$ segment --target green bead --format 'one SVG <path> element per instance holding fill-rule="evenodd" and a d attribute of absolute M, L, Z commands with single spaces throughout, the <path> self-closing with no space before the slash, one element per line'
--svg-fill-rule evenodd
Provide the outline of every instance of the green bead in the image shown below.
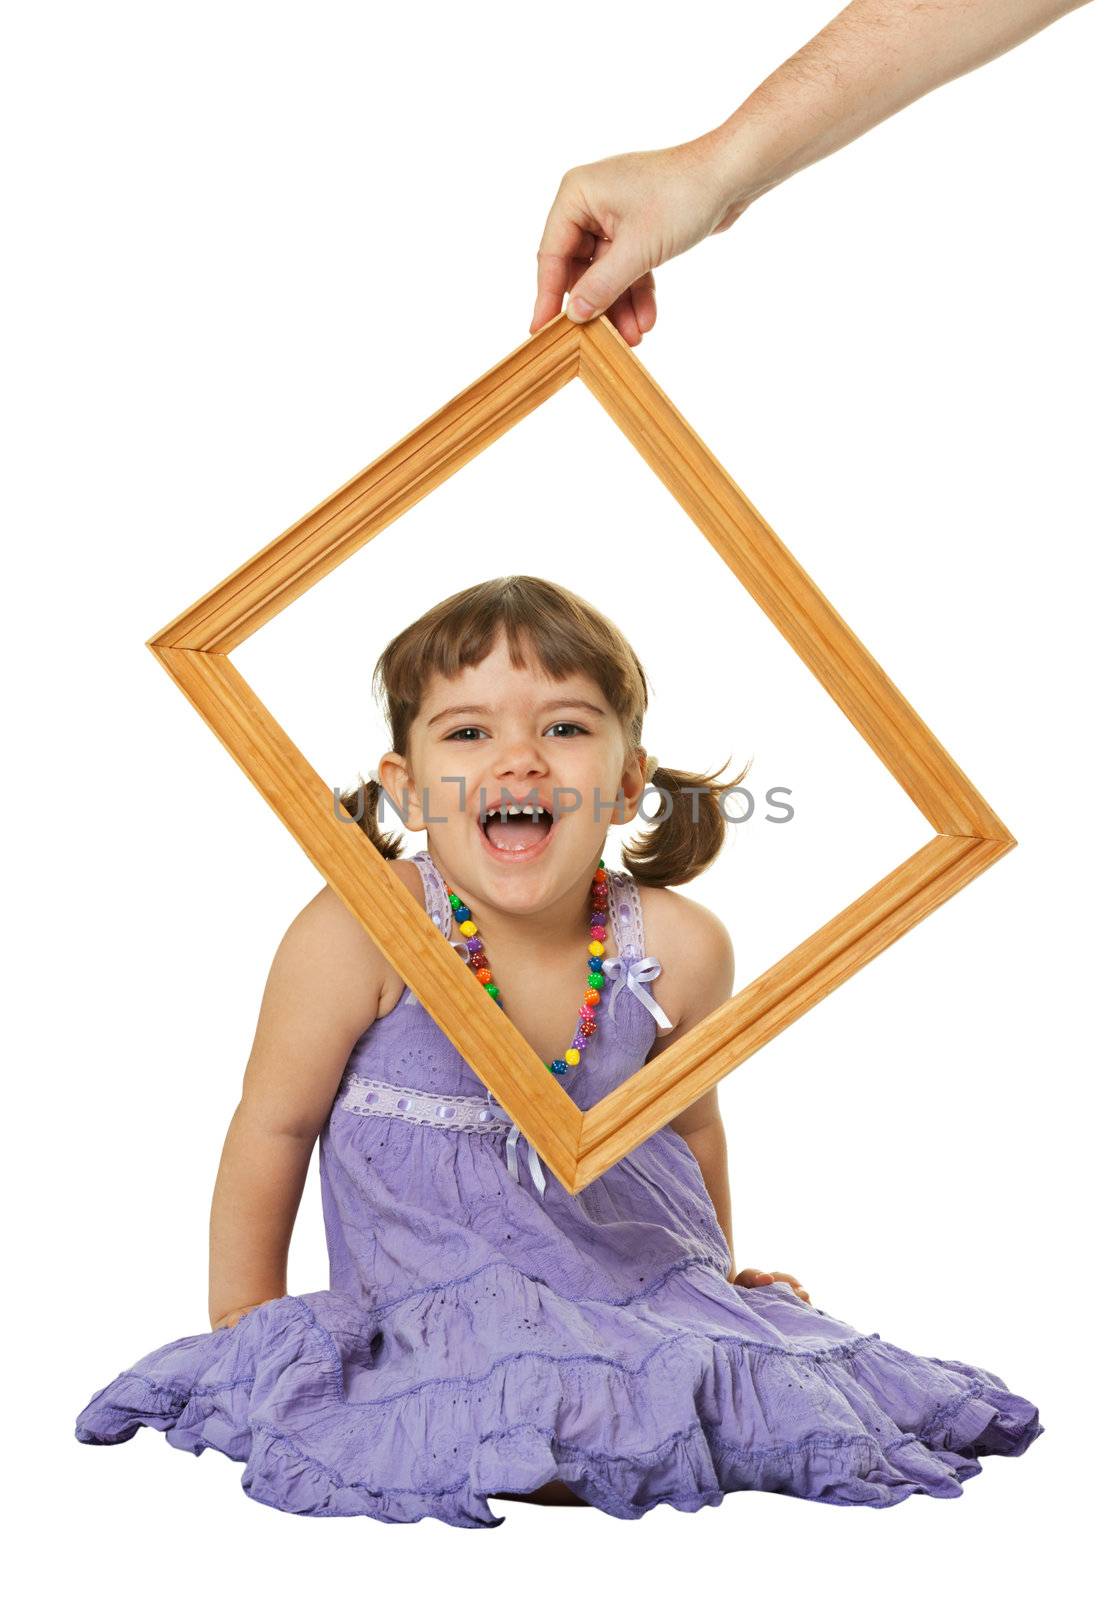
<path fill-rule="evenodd" d="M 458 908 L 462 903 L 460 897 L 452 891 L 449 891 L 449 900 L 452 908 Z"/>
<path fill-rule="evenodd" d="M 598 865 L 599 868 L 603 868 L 605 866 L 605 862 L 603 858 L 600 858 Z"/>
<path fill-rule="evenodd" d="M 484 985 L 485 990 L 495 998 L 499 995 L 499 989 L 497 985 L 492 982 Z"/>
<path fill-rule="evenodd" d="M 604 975 L 600 972 L 592 972 L 588 974 L 586 982 L 589 986 L 600 990 L 604 985 L 605 980 Z"/>

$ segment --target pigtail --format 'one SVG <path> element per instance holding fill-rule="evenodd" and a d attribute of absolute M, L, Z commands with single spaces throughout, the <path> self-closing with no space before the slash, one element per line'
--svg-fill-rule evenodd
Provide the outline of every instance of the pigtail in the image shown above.
<path fill-rule="evenodd" d="M 720 804 L 722 796 L 739 785 L 754 762 L 750 760 L 737 776 L 721 783 L 716 781 L 720 768 L 711 777 L 658 766 L 647 774 L 647 783 L 659 791 L 657 810 L 651 815 L 645 801 L 642 816 L 651 823 L 650 829 L 621 851 L 622 863 L 639 884 L 660 887 L 683 884 L 698 876 L 717 856 L 725 841 L 727 821 Z"/>
<path fill-rule="evenodd" d="M 404 838 L 402 834 L 392 835 L 382 833 L 379 824 L 379 806 L 381 793 L 386 793 L 376 778 L 370 778 L 345 794 L 340 795 L 338 789 L 334 790 L 335 817 L 346 825 L 338 808 L 343 808 L 372 842 L 382 856 L 390 860 L 401 858 L 403 851 Z"/>

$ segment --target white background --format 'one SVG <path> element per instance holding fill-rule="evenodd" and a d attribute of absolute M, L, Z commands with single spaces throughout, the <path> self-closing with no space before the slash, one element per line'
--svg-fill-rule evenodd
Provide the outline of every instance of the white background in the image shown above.
<path fill-rule="evenodd" d="M 1114 14 L 1093 5 L 915 106 L 763 199 L 729 231 L 658 270 L 659 322 L 636 353 L 1019 839 L 1012 853 L 723 1082 L 738 1263 L 796 1271 L 827 1310 L 917 1352 L 982 1364 L 1040 1405 L 1047 1432 L 1021 1461 L 990 1459 L 953 1503 L 915 1496 L 882 1517 L 754 1493 L 690 1517 L 662 1506 L 640 1521 L 504 1502 L 499 1536 L 473 1539 L 429 1519 L 411 1528 L 280 1516 L 239 1493 L 239 1467 L 211 1451 L 197 1462 L 146 1430 L 121 1449 L 79 1448 L 72 1421 L 95 1388 L 157 1344 L 206 1329 L 207 1219 L 213 1181 L 275 944 L 322 879 L 143 644 L 148 636 L 528 337 L 540 229 L 564 169 L 608 154 L 681 142 L 716 124 L 835 11 L 835 3 L 694 4 L 683 9 L 229 5 L 36 6 L 5 28 L 5 456 L 9 1046 L 9 1457 L 27 1497 L 20 1519 L 40 1584 L 107 1578 L 117 1594 L 356 1591 L 443 1578 L 566 1594 L 595 1575 L 674 1593 L 710 1560 L 713 1585 L 868 1595 L 1069 1580 L 1096 1553 L 1115 1398 L 1103 1174 L 1112 1162 L 1115 707 L 1111 674 L 1115 326 L 1111 323 Z M 666 764 L 707 770 L 755 757 L 751 787 L 791 786 L 795 821 L 735 826 L 718 864 L 682 891 L 709 903 L 735 932 L 740 986 L 918 847 L 931 830 L 581 384 L 574 382 L 236 652 L 235 662 L 330 784 L 347 785 L 388 747 L 369 698 L 369 670 L 385 640 L 440 597 L 488 575 L 533 571 L 580 591 L 628 632 L 653 682 L 646 742 Z M 315 1156 L 292 1247 L 290 1289 L 327 1286 Z"/>

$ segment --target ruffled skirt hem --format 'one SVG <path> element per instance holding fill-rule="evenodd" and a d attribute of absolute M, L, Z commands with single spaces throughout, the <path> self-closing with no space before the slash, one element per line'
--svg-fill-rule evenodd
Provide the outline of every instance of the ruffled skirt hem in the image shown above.
<path fill-rule="evenodd" d="M 564 1300 L 505 1264 L 456 1285 L 441 1285 L 387 1314 L 333 1291 L 274 1299 L 229 1328 L 180 1339 L 150 1354 L 95 1394 L 77 1419 L 76 1438 L 86 1444 L 121 1444 L 146 1425 L 195 1455 L 210 1447 L 246 1465 L 240 1482 L 246 1495 L 275 1509 L 308 1516 L 367 1516 L 382 1522 L 414 1522 L 430 1516 L 459 1527 L 499 1527 L 486 1497 L 502 1493 L 528 1494 L 554 1478 L 611 1516 L 633 1521 L 662 1503 L 692 1513 L 738 1490 L 762 1490 L 840 1505 L 892 1506 L 914 1493 L 956 1498 L 986 1454 L 1020 1456 L 1043 1431 L 1036 1407 L 982 1368 L 912 1354 L 807 1306 L 783 1283 L 747 1291 L 694 1262 L 627 1306 Z"/>

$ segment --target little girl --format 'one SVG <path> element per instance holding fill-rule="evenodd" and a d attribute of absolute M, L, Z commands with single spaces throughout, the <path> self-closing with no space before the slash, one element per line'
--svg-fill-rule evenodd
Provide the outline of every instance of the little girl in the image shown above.
<path fill-rule="evenodd" d="M 209 1446 L 246 1465 L 240 1483 L 248 1496 L 286 1512 L 495 1528 L 491 1497 L 588 1506 L 632 1520 L 664 1501 L 683 1512 L 720 1504 L 726 1491 L 761 1489 L 844 1505 L 891 1506 L 914 1492 L 954 1498 L 985 1454 L 1020 1455 L 1042 1432 L 1035 1407 L 982 1367 L 914 1355 L 817 1309 L 793 1275 L 734 1269 L 724 1136 L 714 1089 L 574 1196 L 565 1190 L 332 890 L 325 887 L 293 921 L 271 968 L 244 1086 L 222 1154 L 211 1220 L 210 1332 L 183 1337 L 145 1356 L 95 1394 L 76 1421 L 82 1443 L 119 1444 L 146 1424 L 197 1455 Z M 360 826 L 578 1106 L 585 1111 L 733 994 L 733 958 L 727 929 L 699 903 L 672 891 L 711 864 L 724 840 L 720 796 L 734 785 L 653 764 L 640 743 L 648 686 L 634 651 L 606 618 L 569 590 L 525 576 L 483 582 L 441 602 L 390 642 L 375 669 L 394 744 L 374 780 L 346 797 L 339 826 Z M 285 1285 L 288 1242 L 316 1137 L 330 1270 L 330 1290 L 290 1296 Z M 650 831 L 623 855 L 634 871 L 610 870 L 602 860 L 609 823 L 633 820 L 649 779 L 662 792 Z M 388 800 L 408 832 L 427 828 L 429 847 L 409 856 L 379 829 Z"/>

